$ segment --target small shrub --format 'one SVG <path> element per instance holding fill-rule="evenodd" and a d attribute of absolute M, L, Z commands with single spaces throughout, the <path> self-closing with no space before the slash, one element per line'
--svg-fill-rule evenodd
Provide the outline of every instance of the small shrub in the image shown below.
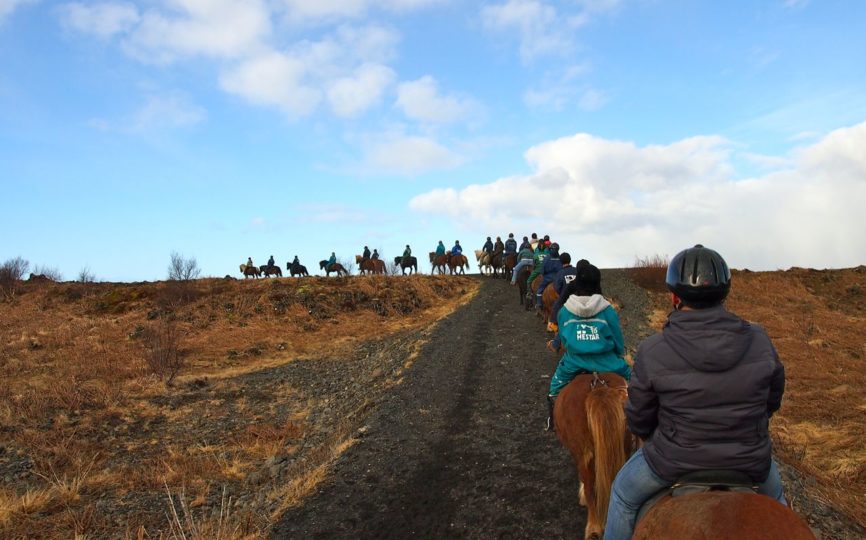
<path fill-rule="evenodd" d="M 183 255 L 172 251 L 170 264 L 168 268 L 168 280 L 187 281 L 198 278 L 201 272 L 196 259 L 193 257 L 185 258 Z"/>
<path fill-rule="evenodd" d="M 83 283 L 92 283 L 96 281 L 96 277 L 95 276 L 88 266 L 86 266 L 80 270 L 78 275 L 76 281 Z"/>
<path fill-rule="evenodd" d="M 662 292 L 666 291 L 665 279 L 669 260 L 667 256 L 662 257 L 658 254 L 642 258 L 636 257 L 635 263 L 628 271 L 629 276 L 637 285 L 648 290 L 658 292 Z"/>
<path fill-rule="evenodd" d="M 337 262 L 342 265 L 345 269 L 348 275 L 354 275 L 356 268 L 356 264 L 353 259 L 347 259 L 343 260 L 338 260 Z"/>
<path fill-rule="evenodd" d="M 169 384 L 183 366 L 184 362 L 179 350 L 181 339 L 181 335 L 176 323 L 172 320 L 162 319 L 161 322 L 151 327 L 144 337 L 145 355 L 145 361 L 150 371 Z"/>
<path fill-rule="evenodd" d="M 59 269 L 55 267 L 50 267 L 43 265 L 36 265 L 33 270 L 33 274 L 38 276 L 42 276 L 47 279 L 55 282 L 59 282 L 63 280 L 63 276 Z"/>
<path fill-rule="evenodd" d="M 7 299 L 12 299 L 17 292 L 20 282 L 29 269 L 29 262 L 21 257 L 17 257 L 9 259 L 0 266 L 0 294 Z"/>

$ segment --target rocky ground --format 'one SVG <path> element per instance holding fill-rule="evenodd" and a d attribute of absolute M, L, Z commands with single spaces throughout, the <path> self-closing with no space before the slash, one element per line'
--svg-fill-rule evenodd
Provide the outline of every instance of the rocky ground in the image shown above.
<path fill-rule="evenodd" d="M 413 365 L 403 375 L 402 383 L 381 394 L 358 419 L 357 442 L 335 462 L 327 479 L 303 503 L 288 510 L 272 530 L 273 538 L 396 538 L 419 537 L 444 538 L 560 538 L 580 536 L 585 524 L 585 513 L 577 504 L 577 481 L 572 464 L 554 435 L 541 429 L 546 418 L 545 395 L 557 358 L 543 348 L 547 338 L 540 320 L 519 308 L 517 291 L 502 281 L 486 280 L 476 298 L 434 328 Z M 851 540 L 864 537 L 864 531 L 853 522 L 809 494 L 809 481 L 789 466 L 782 469 L 793 507 L 806 518 L 821 539 Z M 650 303 L 644 291 L 632 284 L 623 271 L 609 270 L 603 272 L 605 293 L 619 302 L 627 345 L 632 348 L 651 331 L 646 324 Z"/>

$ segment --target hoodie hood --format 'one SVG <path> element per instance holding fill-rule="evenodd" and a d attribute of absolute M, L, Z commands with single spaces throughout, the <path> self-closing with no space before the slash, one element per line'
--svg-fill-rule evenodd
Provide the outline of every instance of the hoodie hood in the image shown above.
<path fill-rule="evenodd" d="M 671 314 L 663 330 L 663 338 L 679 356 L 697 370 L 707 372 L 727 371 L 739 363 L 751 345 L 752 333 L 749 323 L 730 313 L 722 305 L 711 308 L 695 310 L 676 311 Z"/>
<path fill-rule="evenodd" d="M 596 315 L 611 305 L 601 294 L 595 294 L 591 296 L 583 296 L 571 295 L 566 301 L 564 305 L 567 310 L 578 317 L 591 317 Z"/>

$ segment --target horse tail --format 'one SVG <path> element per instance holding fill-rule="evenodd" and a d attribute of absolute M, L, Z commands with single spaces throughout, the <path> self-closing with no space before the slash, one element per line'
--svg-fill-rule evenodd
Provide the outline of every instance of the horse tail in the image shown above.
<path fill-rule="evenodd" d="M 595 467 L 595 491 L 598 523 L 602 524 L 606 522 L 611 486 L 617 473 L 626 461 L 625 438 L 626 421 L 622 401 L 622 395 L 619 390 L 603 386 L 590 392 L 587 397 L 586 404 L 587 420 L 593 445 Z"/>

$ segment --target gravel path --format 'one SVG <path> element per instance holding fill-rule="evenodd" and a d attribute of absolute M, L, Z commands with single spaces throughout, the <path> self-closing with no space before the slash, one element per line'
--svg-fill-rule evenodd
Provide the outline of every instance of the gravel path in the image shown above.
<path fill-rule="evenodd" d="M 558 358 L 544 349 L 546 335 L 539 318 L 518 308 L 518 292 L 503 281 L 485 279 L 477 298 L 438 325 L 400 386 L 396 387 L 367 419 L 363 437 L 337 461 L 328 480 L 301 506 L 287 512 L 272 533 L 274 538 L 405 538 L 414 536 L 444 538 L 486 538 L 573 537 L 583 533 L 585 513 L 577 508 L 577 478 L 570 459 L 553 434 L 542 431 L 546 412 L 545 397 L 551 374 Z M 605 274 L 606 294 L 616 296 L 624 304 L 623 317 L 628 342 L 647 331 L 639 327 L 647 304 L 643 292 L 615 272 Z"/>
<path fill-rule="evenodd" d="M 427 342 L 401 384 L 376 397 L 369 413 L 362 415 L 358 441 L 336 461 L 327 480 L 299 506 L 289 510 L 272 530 L 272 538 L 534 538 L 580 538 L 585 526 L 585 511 L 577 505 L 577 477 L 569 457 L 553 434 L 542 431 L 546 413 L 545 394 L 558 358 L 543 347 L 548 337 L 540 320 L 518 306 L 518 291 L 505 282 L 483 278 L 478 297 L 438 324 L 426 337 Z M 785 487 L 796 509 L 805 516 L 821 540 L 852 540 L 866 537 L 860 527 L 819 500 L 808 497 L 803 487 L 808 481 L 783 464 Z M 629 280 L 623 270 L 602 270 L 603 290 L 623 307 L 620 312 L 627 348 L 634 349 L 640 340 L 652 332 L 646 324 L 650 303 L 646 293 Z"/>

